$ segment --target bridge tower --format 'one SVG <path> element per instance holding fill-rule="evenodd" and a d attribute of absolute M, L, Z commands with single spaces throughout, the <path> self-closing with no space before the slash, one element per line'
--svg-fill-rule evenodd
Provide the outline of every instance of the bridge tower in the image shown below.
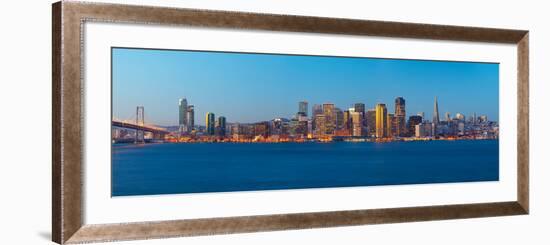
<path fill-rule="evenodd" d="M 137 106 L 136 111 L 136 125 L 140 126 L 144 126 L 145 124 L 144 106 Z M 143 129 L 137 129 L 136 132 L 135 143 L 145 143 L 144 133 L 145 133 Z"/>

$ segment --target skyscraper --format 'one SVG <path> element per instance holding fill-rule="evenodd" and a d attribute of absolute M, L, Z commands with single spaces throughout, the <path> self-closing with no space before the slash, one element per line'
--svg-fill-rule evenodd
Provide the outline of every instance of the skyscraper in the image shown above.
<path fill-rule="evenodd" d="M 343 111 L 339 108 L 335 108 L 335 113 L 336 125 L 336 129 L 339 129 L 337 130 L 344 128 L 344 115 Z"/>
<path fill-rule="evenodd" d="M 352 129 L 351 131 L 353 136 L 362 136 L 363 134 L 362 130 L 363 128 L 363 122 L 362 113 L 358 112 L 351 112 L 350 115 L 351 115 Z"/>
<path fill-rule="evenodd" d="M 189 132 L 193 131 L 194 127 L 194 107 L 193 105 L 189 105 L 187 106 L 186 119 L 187 123 L 186 128 L 187 128 L 187 132 Z"/>
<path fill-rule="evenodd" d="M 367 112 L 365 117 L 367 126 L 368 134 L 368 136 L 373 137 L 375 137 L 376 133 L 376 110 L 374 109 L 369 109 Z"/>
<path fill-rule="evenodd" d="M 364 116 L 365 112 L 365 104 L 363 103 L 356 103 L 355 102 L 354 107 L 355 112 L 363 113 Z"/>
<path fill-rule="evenodd" d="M 225 136 L 226 134 L 226 118 L 224 116 L 220 116 L 217 121 L 217 123 L 216 127 L 218 130 L 218 135 L 221 136 Z"/>
<path fill-rule="evenodd" d="M 397 119 L 394 114 L 388 113 L 387 114 L 387 137 L 393 137 L 397 136 L 397 128 L 396 130 L 397 124 Z"/>
<path fill-rule="evenodd" d="M 351 132 L 351 121 L 351 115 L 349 110 L 347 110 L 343 112 L 343 122 L 344 126 L 343 128 L 349 132 Z"/>
<path fill-rule="evenodd" d="M 422 123 L 422 117 L 418 115 L 412 115 L 414 116 L 410 116 L 408 122 L 408 135 L 411 136 L 415 136 L 416 129 L 416 125 Z"/>
<path fill-rule="evenodd" d="M 334 104 L 330 103 L 327 103 L 323 104 L 323 113 L 325 117 L 325 134 L 332 135 L 333 135 L 336 128 L 336 113 L 335 109 Z"/>
<path fill-rule="evenodd" d="M 323 112 L 322 106 L 318 104 L 314 104 L 312 110 L 312 119 L 313 123 L 312 128 L 315 129 L 316 129 L 317 124 L 316 121 L 317 115 L 322 114 Z"/>
<path fill-rule="evenodd" d="M 451 120 L 450 113 L 448 112 L 445 113 L 445 118 L 446 122 L 451 122 Z"/>
<path fill-rule="evenodd" d="M 180 99 L 179 100 L 179 129 L 180 133 L 188 131 L 187 130 L 187 116 L 186 118 L 187 110 L 187 102 L 186 98 L 182 98 Z"/>
<path fill-rule="evenodd" d="M 308 102 L 306 101 L 302 101 L 300 102 L 299 103 L 299 108 L 298 113 L 303 116 L 307 117 L 308 115 Z"/>
<path fill-rule="evenodd" d="M 437 95 L 434 100 L 434 105 L 433 118 L 432 122 L 437 125 L 437 123 L 438 125 L 440 121 L 439 118 L 439 113 L 438 108 Z"/>
<path fill-rule="evenodd" d="M 357 112 L 361 113 L 362 120 L 363 122 L 363 126 L 366 126 L 366 121 L 365 119 L 366 115 L 365 104 L 363 103 L 355 103 L 354 106 L 354 111 Z"/>
<path fill-rule="evenodd" d="M 326 119 L 324 114 L 317 114 L 315 118 L 315 134 L 319 136 L 322 136 L 326 134 Z"/>
<path fill-rule="evenodd" d="M 379 138 L 383 138 L 388 136 L 387 131 L 388 126 L 387 117 L 387 110 L 385 104 L 380 103 L 376 105 L 376 137 Z"/>
<path fill-rule="evenodd" d="M 407 131 L 406 124 L 406 117 L 405 102 L 404 98 L 398 96 L 395 100 L 395 118 L 396 122 L 395 129 L 395 136 L 405 136 Z"/>
<path fill-rule="evenodd" d="M 215 133 L 215 115 L 216 114 L 210 112 L 206 113 L 206 131 L 208 135 L 214 135 Z"/>

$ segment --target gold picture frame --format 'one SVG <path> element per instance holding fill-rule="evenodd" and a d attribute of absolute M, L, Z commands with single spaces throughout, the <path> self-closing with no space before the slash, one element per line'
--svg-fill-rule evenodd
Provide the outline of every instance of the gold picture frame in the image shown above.
<path fill-rule="evenodd" d="M 528 214 L 529 210 L 529 101 L 529 42 L 528 31 L 454 26 L 328 18 L 185 9 L 126 5 L 71 2 L 58 2 L 53 4 L 52 30 L 53 130 L 52 166 L 52 241 L 62 244 L 203 235 L 357 225 L 451 219 Z M 83 25 L 89 21 L 102 22 L 116 22 L 246 29 L 257 30 L 320 33 L 340 35 L 359 35 L 439 40 L 457 40 L 462 41 L 517 44 L 518 131 L 517 140 L 517 201 L 505 202 L 413 207 L 287 214 L 148 222 L 92 225 L 83 225 L 82 162 L 82 127 L 81 120 L 84 115 L 81 106 L 83 90 L 81 86 L 82 43 L 81 34 Z"/>

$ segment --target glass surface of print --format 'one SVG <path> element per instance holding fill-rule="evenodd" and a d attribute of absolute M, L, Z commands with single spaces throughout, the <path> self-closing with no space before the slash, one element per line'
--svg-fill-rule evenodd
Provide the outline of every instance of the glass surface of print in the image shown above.
<path fill-rule="evenodd" d="M 112 196 L 313 188 L 462 182 L 499 180 L 499 63 L 414 60 L 372 58 L 200 51 L 112 48 Z"/>

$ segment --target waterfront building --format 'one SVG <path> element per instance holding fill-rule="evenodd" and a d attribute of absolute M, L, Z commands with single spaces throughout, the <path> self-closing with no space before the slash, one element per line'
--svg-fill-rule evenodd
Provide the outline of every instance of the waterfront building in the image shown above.
<path fill-rule="evenodd" d="M 188 107 L 187 100 L 186 98 L 180 98 L 179 101 L 178 106 L 179 104 L 179 131 L 180 133 L 187 132 L 187 111 Z"/>
<path fill-rule="evenodd" d="M 415 136 L 416 129 L 416 125 L 422 123 L 422 117 L 417 115 L 412 115 L 414 116 L 410 116 L 408 122 L 408 136 Z"/>
<path fill-rule="evenodd" d="M 367 135 L 370 137 L 375 137 L 376 135 L 376 110 L 374 109 L 370 109 L 366 112 L 365 121 L 366 119 L 367 131 Z"/>
<path fill-rule="evenodd" d="M 230 125 L 230 135 L 235 139 L 240 139 L 238 138 L 240 131 L 240 125 L 239 123 L 235 123 Z"/>
<path fill-rule="evenodd" d="M 335 131 L 336 127 L 336 119 L 335 108 L 334 104 L 330 103 L 326 103 L 324 104 L 323 105 L 323 113 L 325 117 L 325 134 L 329 135 L 333 135 Z"/>
<path fill-rule="evenodd" d="M 317 114 L 315 118 L 315 134 L 318 136 L 324 136 L 326 133 L 326 119 L 324 114 Z"/>
<path fill-rule="evenodd" d="M 395 118 L 396 122 L 395 127 L 395 136 L 406 136 L 407 127 L 406 126 L 406 120 L 405 99 L 401 97 L 397 97 L 395 100 Z"/>
<path fill-rule="evenodd" d="M 224 136 L 226 135 L 226 118 L 224 116 L 220 116 L 217 121 L 217 125 L 216 126 L 218 133 L 218 135 L 223 137 Z"/>
<path fill-rule="evenodd" d="M 317 104 L 314 104 L 312 110 L 313 129 L 315 130 L 317 128 L 315 128 L 317 124 L 316 121 L 316 116 L 320 114 L 323 114 L 323 110 L 321 105 Z"/>
<path fill-rule="evenodd" d="M 385 104 L 380 103 L 376 105 L 376 137 L 379 138 L 383 138 L 388 137 L 388 124 L 387 119 L 388 115 L 387 114 L 387 110 Z"/>
<path fill-rule="evenodd" d="M 459 130 L 460 120 L 454 118 L 452 119 L 451 119 L 450 123 L 448 123 L 449 130 L 448 133 L 450 136 L 454 136 L 459 135 Z"/>
<path fill-rule="evenodd" d="M 273 119 L 270 125 L 271 127 L 270 132 L 275 135 L 279 135 L 283 134 L 283 126 L 284 122 L 282 118 L 276 118 L 274 119 Z"/>
<path fill-rule="evenodd" d="M 308 121 L 304 121 L 292 120 L 290 122 L 290 135 L 294 137 L 302 138 L 307 136 L 308 132 Z"/>
<path fill-rule="evenodd" d="M 296 134 L 300 134 L 296 131 L 298 131 L 299 122 L 297 118 L 294 118 L 290 120 L 289 124 L 290 128 L 290 133 L 289 131 L 290 136 L 294 137 L 298 135 Z"/>
<path fill-rule="evenodd" d="M 352 135 L 355 136 L 363 136 L 363 118 L 362 113 L 354 111 L 350 113 L 352 126 Z"/>
<path fill-rule="evenodd" d="M 308 116 L 308 102 L 306 101 L 302 101 L 300 102 L 299 103 L 299 108 L 298 113 L 303 116 L 306 117 Z"/>
<path fill-rule="evenodd" d="M 344 115 L 343 111 L 339 108 L 335 108 L 336 124 L 336 129 L 339 130 L 344 128 Z"/>
<path fill-rule="evenodd" d="M 189 133 L 193 131 L 194 127 L 194 107 L 193 105 L 189 105 L 187 106 L 186 119 L 186 131 Z"/>
<path fill-rule="evenodd" d="M 432 123 L 421 123 L 415 126 L 416 132 L 415 136 L 418 138 L 427 137 L 431 137 L 433 136 L 433 132 Z"/>
<path fill-rule="evenodd" d="M 344 126 L 343 129 L 349 131 L 347 132 L 351 132 L 352 125 L 351 122 L 351 115 L 349 110 L 347 110 L 343 112 L 343 122 Z"/>
<path fill-rule="evenodd" d="M 269 134 L 268 135 L 269 123 L 265 121 L 266 122 L 258 122 L 254 124 L 254 136 L 262 136 L 265 138 L 267 138 Z"/>
<path fill-rule="evenodd" d="M 206 115 L 206 121 L 205 119 L 206 127 L 206 131 L 207 135 L 214 135 L 215 133 L 215 114 L 210 112 L 207 112 Z"/>
<path fill-rule="evenodd" d="M 365 118 L 366 116 L 366 108 L 364 103 L 355 103 L 354 106 L 354 111 L 357 112 L 361 113 L 361 115 L 363 123 L 363 127 L 367 127 Z"/>
<path fill-rule="evenodd" d="M 305 137 L 307 137 L 309 130 L 308 131 L 309 124 L 307 120 L 305 121 L 299 121 L 298 130 L 296 132 L 302 136 Z"/>
<path fill-rule="evenodd" d="M 390 137 L 394 137 L 398 136 L 397 131 L 397 119 L 394 114 L 388 113 L 387 116 L 387 136 Z"/>

